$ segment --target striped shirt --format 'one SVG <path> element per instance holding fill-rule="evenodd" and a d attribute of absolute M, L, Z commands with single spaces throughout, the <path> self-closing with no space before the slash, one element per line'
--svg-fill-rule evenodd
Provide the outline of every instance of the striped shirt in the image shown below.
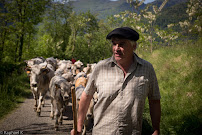
<path fill-rule="evenodd" d="M 110 58 L 103 60 L 98 63 L 93 71 L 91 76 L 88 81 L 87 85 L 84 91 L 85 91 L 87 95 L 92 95 L 96 90 L 98 93 L 98 100 L 94 107 L 94 120 L 93 135 L 141 135 L 142 127 L 142 117 L 146 98 L 150 99 L 154 99 L 156 100 L 160 99 L 160 94 L 157 80 L 155 72 L 152 65 L 148 62 L 140 58 L 134 53 L 134 61 L 127 73 L 125 77 L 123 72 L 115 60 L 113 56 Z"/>

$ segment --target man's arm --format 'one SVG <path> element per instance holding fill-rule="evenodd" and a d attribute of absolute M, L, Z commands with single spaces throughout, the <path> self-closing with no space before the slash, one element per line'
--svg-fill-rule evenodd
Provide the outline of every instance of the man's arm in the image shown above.
<path fill-rule="evenodd" d="M 149 100 L 150 115 L 151 116 L 152 124 L 154 131 L 153 135 L 159 135 L 160 133 L 160 123 L 161 113 L 161 109 L 160 100 Z"/>
<path fill-rule="evenodd" d="M 83 126 L 83 125 L 86 115 L 90 102 L 93 96 L 92 95 L 88 95 L 84 92 L 83 92 L 80 99 L 79 104 L 78 115 L 77 126 L 77 130 L 78 134 L 77 132 L 78 135 L 81 134 Z M 71 135 L 74 135 L 74 132 L 76 131 L 72 130 L 71 133 Z"/>

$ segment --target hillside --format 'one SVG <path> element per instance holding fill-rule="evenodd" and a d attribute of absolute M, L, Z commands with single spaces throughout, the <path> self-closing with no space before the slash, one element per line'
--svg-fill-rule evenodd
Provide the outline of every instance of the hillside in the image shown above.
<path fill-rule="evenodd" d="M 188 3 L 181 3 L 170 7 L 164 8 L 162 12 L 158 17 L 156 21 L 156 24 L 162 28 L 166 28 L 168 24 L 172 24 L 170 23 L 174 24 L 180 22 L 178 21 L 183 21 L 187 19 L 188 19 L 188 15 L 186 14 L 187 4 Z"/>
<path fill-rule="evenodd" d="M 73 10 L 77 12 L 78 13 L 82 12 L 86 12 L 90 10 L 90 12 L 98 16 L 99 19 L 106 19 L 107 16 L 109 16 L 120 13 L 121 12 L 127 10 L 134 11 L 134 8 L 131 7 L 130 4 L 127 3 L 126 0 L 113 1 L 105 0 L 78 0 L 76 1 L 71 1 L 72 7 L 73 5 Z M 184 3 L 188 0 L 169 0 L 165 6 L 165 8 L 171 7 L 178 4 L 183 3 Z M 148 4 L 148 5 L 156 5 L 159 7 L 162 3 L 165 0 L 157 0 L 153 2 Z M 147 4 L 144 4 L 140 6 L 140 9 L 143 9 Z M 171 13 L 175 13 L 173 12 L 171 11 Z M 168 15 L 167 17 L 169 17 Z"/>
<path fill-rule="evenodd" d="M 187 2 L 189 0 L 168 0 L 168 1 L 165 6 L 164 8 L 172 7 L 173 6 L 178 4 Z M 162 4 L 164 0 L 155 0 L 155 1 L 150 4 L 153 5 L 157 5 L 158 7 Z"/>
<path fill-rule="evenodd" d="M 86 12 L 90 10 L 90 12 L 98 16 L 99 19 L 106 19 L 106 17 L 112 15 L 120 13 L 122 11 L 128 10 L 132 10 L 132 6 L 131 8 L 130 4 L 126 3 L 126 0 L 113 1 L 105 0 L 78 0 L 78 1 L 71 2 L 72 6 L 73 4 L 73 10 L 77 12 L 78 13 L 82 12 Z"/>
<path fill-rule="evenodd" d="M 104 20 L 109 16 L 120 13 L 121 12 L 127 10 L 132 11 L 136 10 L 134 8 L 130 6 L 131 5 L 127 3 L 126 0 L 113 1 L 105 0 L 78 0 L 76 1 L 72 1 L 71 3 L 73 7 L 73 10 L 77 12 L 77 13 L 90 11 L 92 13 L 95 15 L 97 15 L 98 19 L 102 19 Z M 157 26 L 158 24 L 161 28 L 165 28 L 169 23 L 174 23 L 185 20 L 187 18 L 186 13 L 186 2 L 189 0 L 169 0 L 166 4 L 162 11 L 160 15 L 157 19 Z M 152 5 L 157 5 L 158 7 L 162 4 L 164 0 L 156 0 L 153 2 L 148 4 L 144 4 L 140 6 L 140 9 L 144 9 L 146 5 L 150 5 L 152 8 Z"/>

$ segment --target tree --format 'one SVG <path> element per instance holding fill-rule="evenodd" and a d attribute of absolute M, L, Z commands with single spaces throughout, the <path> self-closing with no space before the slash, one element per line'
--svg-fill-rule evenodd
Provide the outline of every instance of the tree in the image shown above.
<path fill-rule="evenodd" d="M 80 48 L 80 44 L 77 44 L 77 39 L 79 36 L 84 37 L 86 37 L 88 44 L 89 48 L 91 45 L 91 40 L 93 37 L 93 33 L 98 30 L 98 23 L 96 17 L 93 15 L 88 11 L 89 12 L 83 13 L 78 14 L 78 15 L 74 12 L 71 14 L 69 20 L 68 18 L 68 22 L 72 22 L 70 23 L 71 33 L 71 34 L 69 38 L 69 43 L 66 49 L 66 53 L 68 56 L 66 57 L 74 57 L 76 55 L 75 50 L 77 49 L 76 47 Z M 84 36 L 85 35 L 87 36 Z"/>
<path fill-rule="evenodd" d="M 190 19 L 188 19 L 183 22 L 179 22 L 180 27 L 181 27 L 185 30 L 182 32 L 185 32 L 187 34 L 196 33 L 200 37 L 202 34 L 202 27 L 201 29 L 202 25 L 202 5 L 201 0 L 190 0 L 188 3 L 188 7 L 186 11 L 187 15 L 188 13 L 189 18 Z"/>
<path fill-rule="evenodd" d="M 1 30 L 0 37 L 0 62 L 2 61 L 3 55 L 5 44 L 6 39 L 8 34 L 8 21 L 9 23 L 8 18 L 8 16 L 6 12 L 7 12 L 6 9 L 7 8 L 4 8 L 6 4 L 6 1 L 4 0 L 2 0 L 1 4 L 2 4 L 1 10 L 0 11 L 1 15 L 0 20 L 0 32 Z"/>
<path fill-rule="evenodd" d="M 39 26 L 39 33 L 37 33 L 41 36 L 36 37 L 39 39 L 37 43 L 37 48 L 41 48 L 41 44 L 39 43 L 44 43 L 43 48 L 44 46 L 44 50 L 38 49 L 44 52 L 45 50 L 47 58 L 48 57 L 52 56 L 57 57 L 64 57 L 65 53 L 66 47 L 68 44 L 70 32 L 71 32 L 70 27 L 70 23 L 72 23 L 73 22 L 69 22 L 68 19 L 69 18 L 72 11 L 71 5 L 67 4 L 69 3 L 64 4 L 60 2 L 53 2 L 47 10 L 43 18 L 44 18 L 42 23 L 40 25 L 42 26 Z M 43 41 L 45 37 L 46 41 Z"/>
<path fill-rule="evenodd" d="M 9 30 L 9 35 L 6 37 L 12 37 L 13 40 L 15 40 L 15 56 L 13 57 L 16 57 L 15 61 L 21 61 L 23 53 L 23 50 L 24 44 L 30 35 L 31 36 L 35 31 L 34 26 L 38 24 L 41 20 L 41 16 L 43 13 L 46 7 L 50 2 L 50 0 L 6 0 L 8 1 L 3 1 L 4 4 L 3 9 L 5 10 L 4 14 L 6 14 L 1 18 L 3 21 L 3 17 L 5 17 L 7 18 L 5 22 L 4 20 L 4 27 L 6 23 L 6 28 L 8 32 Z M 7 39 L 5 39 L 3 43 L 6 41 L 11 42 Z"/>
<path fill-rule="evenodd" d="M 156 17 L 158 16 L 162 9 L 164 7 L 168 0 L 164 0 L 164 1 L 158 9 L 157 6 L 153 6 L 153 11 L 150 11 L 149 8 L 150 5 L 146 6 L 146 8 L 142 10 L 139 10 L 139 8 L 144 2 L 144 0 L 139 1 L 137 0 L 136 1 L 132 0 L 127 0 L 127 2 L 131 4 L 136 10 L 135 12 L 128 11 L 122 12 L 118 15 L 114 15 L 115 18 L 121 18 L 122 21 L 122 25 L 120 26 L 129 26 L 135 29 L 140 33 L 141 33 L 141 36 L 138 42 L 139 42 L 139 47 L 146 49 L 148 48 L 147 44 L 150 44 L 150 51 L 152 54 L 153 48 L 153 42 L 155 41 L 155 37 L 158 36 L 156 33 L 158 29 L 157 29 L 155 25 Z"/>

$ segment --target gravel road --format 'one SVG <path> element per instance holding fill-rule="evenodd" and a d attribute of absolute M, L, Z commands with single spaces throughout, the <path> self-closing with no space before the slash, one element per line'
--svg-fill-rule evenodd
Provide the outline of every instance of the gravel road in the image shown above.
<path fill-rule="evenodd" d="M 55 120 L 53 120 L 49 117 L 50 115 L 50 99 L 46 99 L 46 101 L 45 105 L 42 109 L 41 115 L 39 118 L 36 113 L 33 109 L 34 104 L 34 100 L 32 97 L 25 100 L 24 103 L 20 104 L 19 108 L 16 109 L 7 116 L 2 120 L 0 122 L 0 135 L 6 134 L 9 135 L 15 134 L 16 135 L 22 134 L 25 135 L 35 134 L 36 135 L 70 135 L 70 132 L 73 127 L 72 110 L 71 106 L 67 106 L 67 108 L 65 108 L 65 111 L 63 119 L 63 125 L 59 125 L 59 131 L 55 131 L 54 128 L 54 124 Z M 91 133 L 87 131 L 87 135 L 91 135 Z"/>

